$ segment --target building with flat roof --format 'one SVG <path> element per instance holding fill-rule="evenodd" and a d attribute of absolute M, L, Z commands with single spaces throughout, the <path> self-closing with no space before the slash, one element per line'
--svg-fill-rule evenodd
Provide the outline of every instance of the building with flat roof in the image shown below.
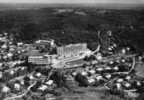
<path fill-rule="evenodd" d="M 85 43 L 79 43 L 77 44 L 72 44 L 60 47 L 57 47 L 57 53 L 60 58 L 67 58 L 72 57 L 79 56 L 86 53 L 90 52 L 91 51 L 87 48 L 87 44 Z"/>
<path fill-rule="evenodd" d="M 41 65 L 45 65 L 52 64 L 54 59 L 56 59 L 57 55 L 39 55 L 37 56 L 29 56 L 28 58 L 28 62 L 34 64 Z"/>
<path fill-rule="evenodd" d="M 91 51 L 87 48 L 87 44 L 85 43 L 79 43 L 77 44 L 72 44 L 60 47 L 55 48 L 57 49 L 57 54 L 50 55 L 45 53 L 40 53 L 36 50 L 30 51 L 33 53 L 29 53 L 32 55 L 29 55 L 28 60 L 29 63 L 31 63 L 39 65 L 46 65 L 50 64 L 53 66 L 51 67 L 59 68 L 63 68 L 64 66 L 71 67 L 71 66 L 73 63 L 69 63 L 74 61 L 74 64 L 73 66 L 78 66 L 84 62 L 80 62 L 80 64 L 76 61 L 79 61 L 85 57 L 86 55 L 91 53 Z"/>
<path fill-rule="evenodd" d="M 45 65 L 50 63 L 49 59 L 46 58 L 42 56 L 30 56 L 28 59 L 29 64 L 30 63 L 42 65 Z"/>

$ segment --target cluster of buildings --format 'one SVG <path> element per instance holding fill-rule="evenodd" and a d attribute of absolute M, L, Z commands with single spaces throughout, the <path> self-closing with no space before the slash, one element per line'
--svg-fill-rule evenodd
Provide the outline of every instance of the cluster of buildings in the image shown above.
<path fill-rule="evenodd" d="M 1 93 L 0 98 L 1 99 L 3 100 L 3 96 L 4 98 L 9 91 L 10 93 L 10 87 L 7 86 L 9 82 L 9 86 L 12 86 L 12 84 L 10 80 L 12 80 L 16 78 L 21 77 L 27 73 L 27 66 L 22 65 L 25 63 L 26 56 L 24 56 L 25 52 L 27 52 L 26 50 L 27 46 L 24 46 L 24 43 L 20 42 L 15 42 L 11 36 L 7 33 L 2 33 L 4 34 L 0 34 L 0 95 Z M 15 83 L 14 82 L 13 87 L 17 88 L 19 87 L 19 85 Z M 11 91 L 15 91 L 13 90 L 15 89 L 11 88 Z"/>
<path fill-rule="evenodd" d="M 54 47 L 53 39 L 51 42 L 47 41 L 42 41 L 42 40 L 40 41 L 39 39 L 40 46 L 42 43 L 43 42 L 44 42 L 48 44 L 50 43 L 50 48 L 54 48 L 56 51 L 56 53 L 54 54 L 50 54 L 47 52 L 48 53 L 41 52 L 40 54 L 39 50 L 31 50 L 31 52 L 28 58 L 28 61 L 31 63 L 39 65 L 52 65 L 57 68 L 58 66 L 58 68 L 61 67 L 61 68 L 64 67 L 65 63 L 72 61 L 78 60 L 83 58 L 87 55 L 91 53 L 91 51 L 87 48 L 87 44 L 85 43 L 72 44 L 64 46 L 59 47 L 55 45 Z"/>
<path fill-rule="evenodd" d="M 40 49 L 43 48 L 46 46 L 50 47 L 48 46 L 54 47 L 53 40 L 47 41 L 44 40 L 40 41 L 36 41 L 36 43 L 32 44 L 26 44 L 22 42 L 15 42 L 10 36 L 10 34 L 6 33 L 2 34 L 0 34 L 0 99 L 2 100 L 13 99 L 18 97 L 24 93 L 29 90 L 31 91 L 35 89 L 36 88 L 38 92 L 44 92 L 42 91 L 47 90 L 51 87 L 52 88 L 54 84 L 53 80 L 44 80 L 48 78 L 47 77 L 45 74 L 36 71 L 35 70 L 36 66 L 32 67 L 32 70 L 29 69 L 31 68 L 28 68 L 32 66 L 28 66 L 27 59 L 29 63 L 32 62 L 33 64 L 33 61 L 35 65 L 46 65 L 50 63 L 53 56 L 54 55 L 47 54 L 44 52 L 40 53 Z M 41 47 L 42 48 L 36 48 L 40 45 L 37 44 L 42 44 Z M 38 80 L 41 81 L 41 84 L 38 84 Z M 44 73 L 46 71 L 48 70 L 44 70 Z"/>
<path fill-rule="evenodd" d="M 9 37 L 8 33 L 3 33 L 5 34 L 1 34 L 0 39 L 0 68 L 2 71 L 4 67 L 5 68 L 5 70 L 7 65 L 7 69 L 14 67 L 16 64 L 19 64 L 24 62 L 25 57 L 21 55 L 24 54 L 26 51 L 24 47 L 23 48 L 23 44 L 22 42 L 14 43 L 13 39 L 10 39 L 10 35 Z"/>
<path fill-rule="evenodd" d="M 112 59 L 108 59 L 108 61 L 104 61 L 104 57 L 102 55 L 101 60 L 97 59 L 98 56 L 94 56 L 96 57 L 88 61 L 91 62 L 94 60 L 97 60 L 97 62 L 93 63 L 88 63 L 84 64 L 80 70 L 77 69 L 70 72 L 71 76 L 75 78 L 73 79 L 76 80 L 80 86 L 86 86 L 84 87 L 91 86 L 103 86 L 107 88 L 107 89 L 114 90 L 123 91 L 127 93 L 133 92 L 134 93 L 140 93 L 143 91 L 144 91 L 142 87 L 144 86 L 144 82 L 141 77 L 140 79 L 137 75 L 136 77 L 133 72 L 130 71 L 134 70 L 133 67 L 134 64 L 133 57 L 126 57 L 122 56 L 116 57 Z"/>
<path fill-rule="evenodd" d="M 130 54 L 131 48 L 129 47 L 125 47 L 119 50 L 118 57 L 113 55 L 108 57 L 103 54 L 102 52 L 98 52 L 92 53 L 92 51 L 87 48 L 87 44 L 83 43 L 71 44 L 63 46 L 57 46 L 53 39 L 47 40 L 39 40 L 32 44 L 25 44 L 21 42 L 14 43 L 7 33 L 4 33 L 0 38 L 0 84 L 0 93 L 5 95 L 13 93 L 18 94 L 28 89 L 33 92 L 45 92 L 49 91 L 57 86 L 56 80 L 47 77 L 50 73 L 47 67 L 60 68 L 65 68 L 78 67 L 79 69 L 76 68 L 72 69 L 69 75 L 64 75 L 68 80 L 72 79 L 82 86 L 95 86 L 102 85 L 110 89 L 125 90 L 130 91 L 128 90 L 140 91 L 144 85 L 144 81 L 137 79 L 133 73 L 129 73 L 133 70 L 133 57 L 128 57 L 124 56 Z M 107 49 L 111 52 L 118 46 L 113 44 Z M 144 59 L 144 56 L 138 56 L 140 60 Z M 30 68 L 32 63 L 32 71 L 30 71 Z"/>
<path fill-rule="evenodd" d="M 13 78 L 12 79 L 8 81 L 8 80 L 4 83 L 0 85 L 0 99 L 5 100 L 10 100 L 20 98 L 24 96 L 25 95 L 27 95 L 27 91 L 30 91 L 34 93 L 46 93 L 55 87 L 56 87 L 56 85 L 53 80 L 49 79 L 51 80 L 45 80 L 47 79 L 47 75 L 46 77 L 43 73 L 40 72 L 42 71 L 37 72 L 27 73 L 27 71 L 24 73 L 24 71 L 22 71 L 20 72 L 25 74 L 22 74 L 24 75 L 19 77 Z"/>
<path fill-rule="evenodd" d="M 58 47 L 55 45 L 54 40 L 39 40 L 32 44 L 25 44 L 21 42 L 15 44 L 12 39 L 11 41 L 8 34 L 4 34 L 4 35 L 0 37 L 1 48 L 0 69 L 0 79 L 2 83 L 2 85 L 0 85 L 0 93 L 5 97 L 9 97 L 12 93 L 16 94 L 20 94 L 27 90 L 27 88 L 31 87 L 31 86 L 34 80 L 37 83 L 32 86 L 31 91 L 35 91 L 34 92 L 39 91 L 43 92 L 55 86 L 55 84 L 53 80 L 46 80 L 47 78 L 47 70 L 43 71 L 42 71 L 37 70 L 40 72 L 34 71 L 35 67 L 33 68 L 33 72 L 28 72 L 30 71 L 28 67 L 30 66 L 22 66 L 24 65 L 27 63 L 26 61 L 27 59 L 29 64 L 30 63 L 31 63 L 35 66 L 39 66 L 38 68 L 45 68 L 40 66 L 50 66 L 49 65 L 56 68 L 63 68 L 66 64 L 66 63 L 77 60 L 80 60 L 85 57 L 85 55 L 89 54 L 91 51 L 87 48 L 87 44 L 85 43 L 71 44 L 66 46 Z M 56 50 L 56 53 L 50 53 L 51 50 Z M 42 51 L 40 50 L 47 48 L 48 48 L 48 51 Z"/>

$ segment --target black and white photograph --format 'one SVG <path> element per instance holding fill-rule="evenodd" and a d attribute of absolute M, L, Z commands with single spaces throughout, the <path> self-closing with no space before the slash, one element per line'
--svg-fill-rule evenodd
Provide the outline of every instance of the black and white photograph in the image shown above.
<path fill-rule="evenodd" d="M 0 0 L 0 100 L 144 100 L 144 0 Z"/>

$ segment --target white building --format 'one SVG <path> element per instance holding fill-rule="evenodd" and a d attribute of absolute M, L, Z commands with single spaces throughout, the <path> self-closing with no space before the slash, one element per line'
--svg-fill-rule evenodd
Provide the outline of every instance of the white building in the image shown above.
<path fill-rule="evenodd" d="M 87 44 L 85 43 L 79 43 L 77 44 L 72 44 L 60 47 L 57 48 L 57 52 L 58 56 L 62 58 L 66 58 L 70 57 L 79 56 L 89 52 L 91 51 L 87 48 Z"/>
<path fill-rule="evenodd" d="M 47 58 L 42 56 L 30 56 L 28 59 L 29 64 L 30 63 L 37 64 L 43 64 L 41 65 L 46 64 L 50 64 L 50 59 Z"/>
<path fill-rule="evenodd" d="M 52 60 L 56 58 L 56 55 L 40 55 L 38 56 L 29 56 L 28 58 L 28 62 L 31 63 L 41 65 L 47 65 L 52 63 L 54 61 Z"/>

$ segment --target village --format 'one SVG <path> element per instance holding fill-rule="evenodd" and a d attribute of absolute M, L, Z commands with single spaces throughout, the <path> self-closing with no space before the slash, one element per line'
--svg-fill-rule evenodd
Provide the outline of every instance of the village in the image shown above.
<path fill-rule="evenodd" d="M 43 95 L 50 94 L 58 95 L 57 88 L 64 87 L 68 90 L 73 91 L 73 87 L 102 87 L 108 90 L 113 91 L 122 91 L 128 95 L 128 96 L 137 97 L 139 93 L 144 92 L 144 78 L 138 74 L 137 75 L 136 65 L 140 63 L 144 63 L 144 55 L 140 54 L 134 53 L 131 47 L 127 46 L 117 49 L 118 45 L 114 43 L 110 44 L 107 49 L 107 53 L 104 53 L 101 49 L 100 43 L 95 51 L 90 50 L 87 46 L 87 43 L 82 43 L 72 44 L 61 46 L 56 46 L 55 40 L 51 39 L 47 40 L 38 40 L 31 44 L 27 44 L 22 42 L 15 42 L 11 36 L 7 33 L 2 33 L 0 37 L 0 96 L 1 100 L 15 100 L 18 98 L 26 98 L 29 93 L 39 95 L 39 94 Z M 112 34 L 108 34 L 110 39 L 112 36 Z"/>

